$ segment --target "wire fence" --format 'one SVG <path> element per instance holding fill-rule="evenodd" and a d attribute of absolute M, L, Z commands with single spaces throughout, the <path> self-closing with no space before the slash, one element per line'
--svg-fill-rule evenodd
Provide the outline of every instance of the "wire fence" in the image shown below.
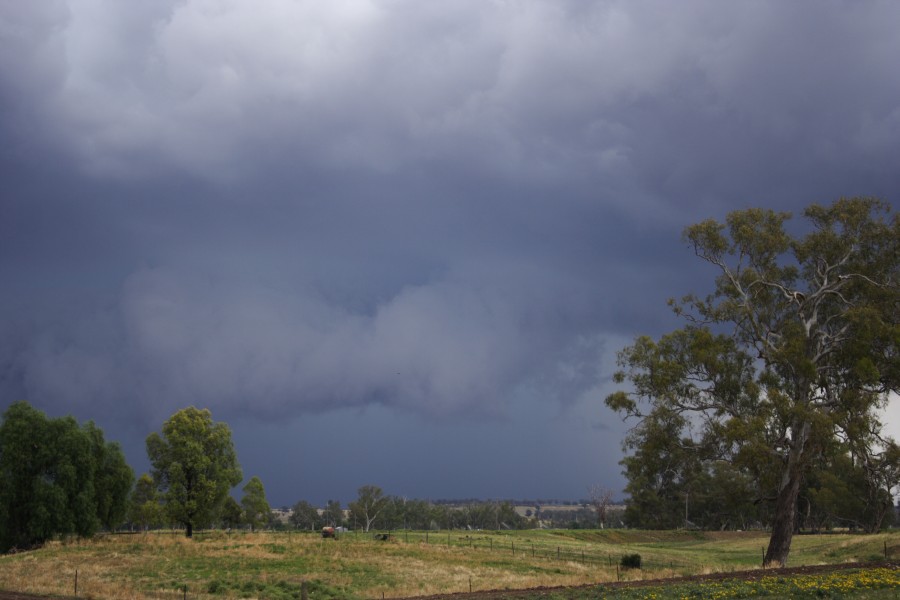
<path fill-rule="evenodd" d="M 497 555 L 529 560 L 579 564 L 602 572 L 602 579 L 611 581 L 694 575 L 712 570 L 719 572 L 745 570 L 762 564 L 766 547 L 759 546 L 759 563 L 753 565 L 749 548 L 743 548 L 728 555 L 719 555 L 715 564 L 703 564 L 697 561 L 695 556 L 672 557 L 670 547 L 656 555 L 654 549 L 635 543 L 624 544 L 619 551 L 600 551 L 591 548 L 591 541 L 563 543 L 545 539 L 530 539 L 522 535 L 495 533 L 466 532 L 457 530 L 429 531 L 356 531 L 340 532 L 338 539 L 376 547 L 385 543 L 420 544 L 443 547 L 458 551 Z M 159 590 L 158 597 L 165 600 L 186 600 L 190 596 L 214 593 L 207 585 L 199 587 L 185 583 L 171 589 Z M 823 548 L 834 547 L 835 541 L 830 535 L 822 535 L 820 544 L 792 548 L 790 561 L 796 565 L 805 564 L 803 554 L 821 558 Z M 316 533 L 307 532 L 269 532 L 269 535 L 285 536 L 283 550 L 290 553 L 292 537 L 319 538 L 323 549 L 333 542 Z M 900 558 L 900 545 L 884 540 L 878 554 L 872 553 L 867 560 Z M 73 596 L 85 596 L 84 582 L 77 568 L 69 574 Z M 200 538 L 217 536 L 240 537 L 250 532 L 197 531 L 195 537 Z M 468 591 L 492 589 L 490 582 L 478 581 L 470 576 L 468 582 Z M 623 557 L 635 554 L 640 551 L 640 565 L 636 568 L 623 566 Z M 294 597 L 307 598 L 307 581 L 301 581 L 295 585 Z M 183 535 L 179 530 L 155 533 Z"/>
<path fill-rule="evenodd" d="M 765 545 L 758 546 L 757 562 L 752 559 L 753 551 L 749 549 L 717 556 L 717 560 L 706 563 L 698 562 L 695 556 L 672 557 L 671 547 L 658 553 L 642 544 L 625 544 L 617 551 L 600 551 L 590 548 L 591 542 L 576 543 L 529 539 L 523 536 L 495 534 L 481 534 L 456 530 L 428 531 L 401 530 L 397 531 L 344 532 L 356 540 L 370 540 L 374 542 L 395 541 L 433 545 L 473 551 L 494 553 L 517 557 L 569 563 L 578 563 L 591 567 L 614 569 L 633 569 L 623 565 L 623 557 L 640 553 L 640 571 L 665 571 L 681 575 L 692 575 L 709 570 L 742 570 L 755 567 L 765 567 Z M 800 565 L 821 561 L 821 548 L 816 546 L 800 547 L 796 545 L 791 551 L 791 564 Z M 866 560 L 888 560 L 900 558 L 900 544 L 891 545 L 885 540 L 881 549 L 871 552 Z M 821 546 L 833 548 L 834 540 L 826 533 L 817 537 L 822 540 Z"/>

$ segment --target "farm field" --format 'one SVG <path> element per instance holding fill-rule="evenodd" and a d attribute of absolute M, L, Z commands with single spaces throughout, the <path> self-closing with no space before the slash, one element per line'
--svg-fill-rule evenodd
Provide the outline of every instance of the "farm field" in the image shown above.
<path fill-rule="evenodd" d="M 459 592 L 581 585 L 741 571 L 759 567 L 767 534 L 747 532 L 654 532 L 615 530 L 554 530 L 503 532 L 395 532 L 388 541 L 375 539 L 372 534 L 349 533 L 336 540 L 323 539 L 314 533 L 247 533 L 199 532 L 192 540 L 170 533 L 104 535 L 91 540 L 52 543 L 40 550 L 0 557 L 0 590 L 72 596 L 76 586 L 78 597 L 102 599 L 147 598 L 201 598 L 208 600 L 231 598 L 299 598 L 304 580 L 311 598 L 391 598 Z M 886 533 L 875 535 L 838 534 L 795 537 L 790 564 L 796 566 L 882 560 L 887 553 L 900 555 L 900 534 Z M 625 570 L 617 566 L 623 554 L 641 554 L 643 569 Z M 597 598 L 595 591 L 552 592 L 558 598 Z M 616 591 L 613 597 L 636 598 L 645 592 Z M 834 585 L 846 595 L 852 591 L 846 583 Z M 696 597 L 734 597 L 712 593 Z M 760 595 L 779 597 L 764 588 Z M 795 591 L 783 597 L 797 597 Z"/>

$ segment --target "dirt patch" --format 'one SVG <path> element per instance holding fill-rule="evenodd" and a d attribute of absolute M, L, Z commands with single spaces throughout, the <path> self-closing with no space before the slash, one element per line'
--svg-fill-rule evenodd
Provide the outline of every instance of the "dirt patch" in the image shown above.
<path fill-rule="evenodd" d="M 68 599 L 75 600 L 74 598 L 62 596 L 43 596 L 17 592 L 13 592 L 0 590 L 0 600 L 70 600 Z"/>

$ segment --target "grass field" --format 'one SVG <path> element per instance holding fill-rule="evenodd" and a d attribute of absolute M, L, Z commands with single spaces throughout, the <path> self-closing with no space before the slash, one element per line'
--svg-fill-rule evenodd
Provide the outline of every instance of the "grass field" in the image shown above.
<path fill-rule="evenodd" d="M 336 540 L 325 540 L 312 533 L 245 533 L 201 532 L 192 540 L 169 533 L 100 536 L 91 540 L 52 543 L 37 551 L 0 557 L 0 589 L 48 594 L 73 595 L 77 579 L 78 596 L 99 599 L 201 597 L 207 600 L 231 598 L 299 598 L 302 583 L 306 580 L 310 598 L 386 598 L 454 592 L 574 585 L 744 570 L 759 567 L 767 535 L 747 532 L 669 532 L 556 530 L 509 532 L 398 532 L 388 541 L 374 540 L 372 535 L 349 533 Z M 791 566 L 878 560 L 900 543 L 900 534 L 862 535 L 839 534 L 795 537 L 790 562 Z M 626 571 L 617 566 L 622 555 L 640 553 L 644 568 Z M 752 596 L 695 596 L 712 598 Z"/>

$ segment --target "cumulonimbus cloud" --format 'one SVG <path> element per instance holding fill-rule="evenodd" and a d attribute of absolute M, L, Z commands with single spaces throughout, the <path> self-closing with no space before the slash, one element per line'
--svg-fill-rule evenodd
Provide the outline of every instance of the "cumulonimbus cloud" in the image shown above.
<path fill-rule="evenodd" d="M 884 5 L 861 5 L 841 10 L 808 10 L 811 5 L 770 2 L 736 5 L 698 1 L 670 11 L 667 3 L 537 1 L 525 3 L 473 0 L 438 5 L 410 0 L 273 0 L 262 5 L 222 0 L 188 0 L 129 5 L 103 0 L 5 4 L 3 84 L 27 102 L 17 107 L 53 143 L 67 147 L 87 169 L 102 176 L 131 177 L 173 168 L 217 181 L 259 172 L 258 157 L 317 167 L 392 171 L 425 161 L 466 162 L 508 176 L 564 179 L 587 169 L 611 185 L 627 185 L 621 177 L 658 175 L 667 156 L 666 182 L 687 187 L 697 182 L 689 164 L 712 145 L 728 147 L 722 160 L 740 159 L 747 148 L 766 143 L 796 145 L 838 164 L 844 151 L 883 153 L 898 125 L 894 60 L 900 47 Z M 752 169 L 753 155 L 742 160 Z"/>

